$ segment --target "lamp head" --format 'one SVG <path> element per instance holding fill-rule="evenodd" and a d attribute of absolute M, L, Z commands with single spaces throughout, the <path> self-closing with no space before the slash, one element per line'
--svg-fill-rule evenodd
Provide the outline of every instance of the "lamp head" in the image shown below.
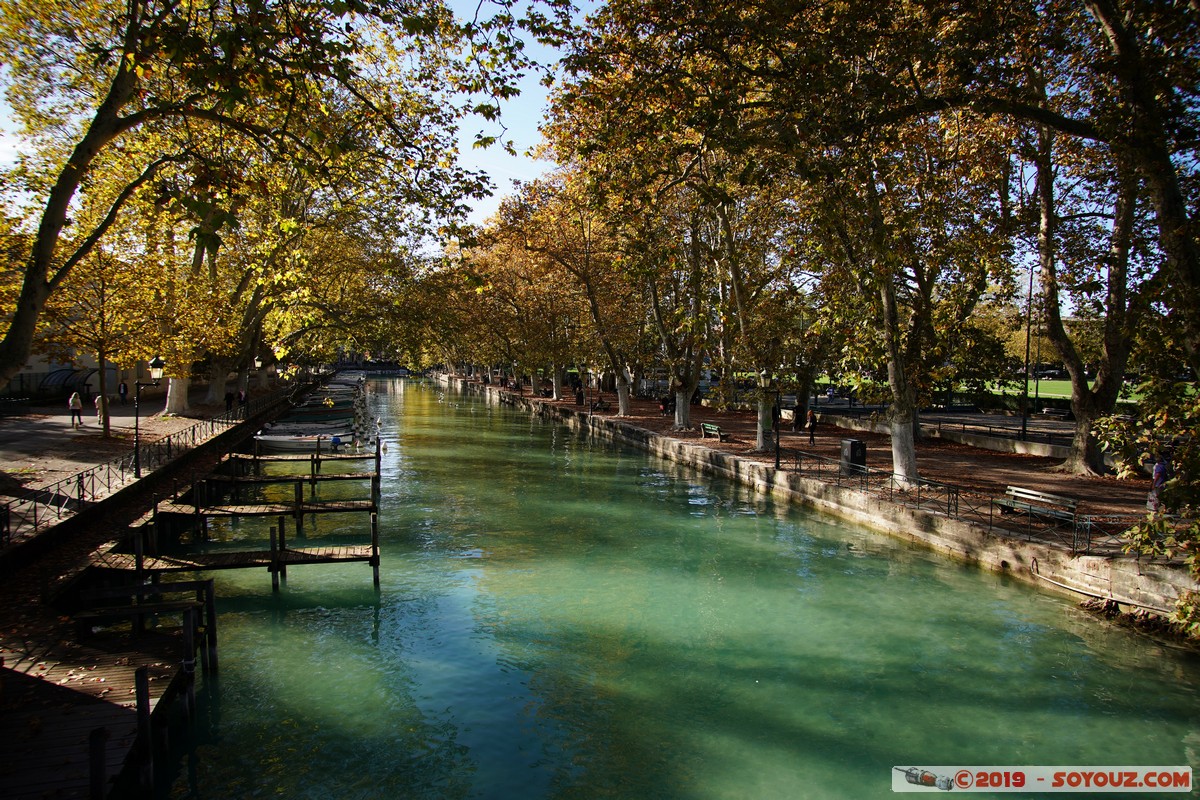
<path fill-rule="evenodd" d="M 164 374 L 165 362 L 162 358 L 156 356 L 148 362 L 150 377 L 156 383 L 162 379 Z"/>

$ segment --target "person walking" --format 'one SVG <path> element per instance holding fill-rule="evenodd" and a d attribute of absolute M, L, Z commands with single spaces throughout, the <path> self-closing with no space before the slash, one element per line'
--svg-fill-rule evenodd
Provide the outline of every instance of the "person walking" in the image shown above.
<path fill-rule="evenodd" d="M 1160 494 L 1170 478 L 1170 470 L 1166 455 L 1160 452 L 1152 469 L 1152 484 L 1147 500 L 1147 510 L 1156 513 L 1163 510 Z"/>
<path fill-rule="evenodd" d="M 122 406 L 126 405 L 128 391 L 128 387 L 126 381 L 121 381 L 118 388 L 119 399 Z"/>
<path fill-rule="evenodd" d="M 97 424 L 103 426 L 104 401 L 104 396 L 98 392 L 94 400 L 97 418 Z"/>
<path fill-rule="evenodd" d="M 82 410 L 83 406 L 82 399 L 79 392 L 75 390 L 70 397 L 68 403 L 69 412 L 73 429 L 79 428 L 83 426 Z"/>
<path fill-rule="evenodd" d="M 809 434 L 809 444 L 815 444 L 815 430 L 817 423 L 817 419 L 814 410 L 810 408 L 807 413 L 806 427 Z"/>

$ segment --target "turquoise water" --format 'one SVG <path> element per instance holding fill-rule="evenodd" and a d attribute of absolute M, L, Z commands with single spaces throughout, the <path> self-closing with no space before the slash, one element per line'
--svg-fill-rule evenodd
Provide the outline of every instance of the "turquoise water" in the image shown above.
<path fill-rule="evenodd" d="M 852 526 L 771 503 L 728 484 L 427 384 L 379 381 L 372 402 L 384 422 L 382 591 L 375 593 L 365 564 L 295 568 L 277 597 L 265 572 L 218 572 L 222 671 L 201 692 L 201 716 L 171 798 L 847 798 L 889 796 L 893 765 L 1194 765 L 1200 762 L 1200 661 L 1088 618 L 1068 601 L 953 563 Z M 361 514 L 319 518 L 310 543 L 367 541 Z M 265 535 L 260 523 L 214 530 L 215 546 L 234 546 Z M 323 496 L 364 496 L 357 483 L 323 489 Z"/>

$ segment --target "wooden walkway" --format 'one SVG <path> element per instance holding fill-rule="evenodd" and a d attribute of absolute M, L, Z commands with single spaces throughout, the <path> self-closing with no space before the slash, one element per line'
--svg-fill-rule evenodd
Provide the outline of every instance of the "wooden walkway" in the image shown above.
<path fill-rule="evenodd" d="M 151 633 L 132 639 L 126 636 L 55 642 L 40 652 L 21 649 L 21 644 L 3 642 L 6 663 L 0 672 L 0 795 L 8 800 L 91 797 L 93 732 L 103 729 L 103 791 L 106 795 L 134 746 L 139 726 L 135 695 L 135 675 L 139 667 L 145 667 L 149 675 L 149 701 L 152 715 L 167 704 L 185 681 L 181 666 L 183 644 L 178 636 Z"/>
<path fill-rule="evenodd" d="M 374 512 L 377 507 L 373 500 L 308 501 L 303 502 L 240 504 L 203 504 L 199 506 L 180 502 L 160 502 L 157 508 L 159 514 L 176 514 L 188 516 L 200 516 L 213 518 L 232 517 L 282 516 L 315 513 Z"/>
<path fill-rule="evenodd" d="M 156 573 L 253 568 L 270 568 L 275 565 L 284 567 L 294 565 L 353 562 L 370 562 L 374 557 L 374 548 L 369 545 L 356 546 L 344 546 L 289 548 L 278 550 L 201 553 L 166 556 L 143 556 L 141 569 L 147 572 Z M 135 572 L 139 569 L 137 555 L 126 553 L 110 552 L 97 557 L 92 566 L 97 568 Z"/>
<path fill-rule="evenodd" d="M 61 607 L 39 602 L 33 591 L 21 627 L 0 629 L 0 797 L 4 800 L 107 797 L 123 769 L 122 787 L 135 792 L 153 778 L 153 760 L 166 736 L 167 710 L 179 694 L 186 710 L 195 711 L 195 675 L 197 660 L 205 672 L 217 670 L 217 628 L 213 581 L 149 582 L 157 574 L 258 567 L 269 570 L 275 590 L 290 565 L 366 562 L 373 566 L 375 585 L 379 586 L 378 512 L 381 450 L 378 443 L 372 452 L 227 456 L 225 466 L 236 474 L 215 474 L 143 515 L 128 528 L 129 534 L 94 549 L 86 557 L 62 561 L 42 583 L 41 597 L 73 597 Z M 278 532 L 272 527 L 269 550 L 175 555 L 145 554 L 163 517 L 175 525 L 204 525 L 210 517 L 281 516 Z M 370 512 L 370 544 L 351 546 L 287 546 L 282 517 L 292 517 L 298 534 L 305 514 Z M 370 499 L 315 500 L 321 482 L 370 481 Z M 288 502 L 241 501 L 242 488 L 291 483 L 297 485 Z M 375 461 L 370 471 L 320 475 L 324 463 Z M 268 476 L 257 474 L 261 465 L 270 463 L 308 464 L 300 475 Z M 88 571 L 104 570 L 104 580 L 87 582 Z M 183 599 L 163 599 L 181 593 L 197 595 Z M 305 500 L 302 483 L 314 497 Z"/>

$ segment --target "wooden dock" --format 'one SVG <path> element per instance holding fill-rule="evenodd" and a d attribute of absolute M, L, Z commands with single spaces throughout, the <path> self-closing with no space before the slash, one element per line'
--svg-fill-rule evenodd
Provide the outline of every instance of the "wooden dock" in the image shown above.
<path fill-rule="evenodd" d="M 202 553 L 166 556 L 143 556 L 140 569 L 147 573 L 162 573 L 253 568 L 266 568 L 328 563 L 369 562 L 374 558 L 374 548 L 368 545 L 358 546 L 344 546 L 288 548 L 275 550 Z M 94 567 L 104 569 L 137 572 L 139 568 L 137 555 L 127 553 L 108 553 L 93 562 Z"/>
<path fill-rule="evenodd" d="M 271 573 L 273 588 L 279 590 L 279 579 L 286 576 L 288 566 L 330 563 L 363 562 L 372 565 L 374 586 L 379 587 L 379 545 L 378 514 L 381 491 L 381 445 L 378 441 L 373 453 L 252 455 L 230 454 L 217 471 L 192 487 L 156 504 L 153 526 L 147 526 L 147 536 L 137 540 L 134 554 L 110 551 L 95 561 L 97 567 L 112 570 L 132 571 L 139 576 L 170 572 L 255 568 L 265 568 Z M 210 520 L 277 516 L 279 524 L 270 528 L 270 549 L 163 555 L 147 545 L 147 537 L 157 534 L 159 524 L 183 523 L 206 537 Z M 357 512 L 370 514 L 370 545 L 287 547 L 285 521 L 292 518 L 295 538 L 304 538 L 304 518 L 308 515 Z M 369 499 L 315 500 L 320 484 L 347 481 L 370 481 Z M 290 500 L 240 501 L 242 488 L 287 485 L 294 487 Z M 321 474 L 321 464 L 331 461 L 374 462 L 374 470 L 366 473 Z M 308 463 L 307 475 L 262 475 L 261 466 L 272 463 Z"/>
<path fill-rule="evenodd" d="M 195 670 L 198 660 L 204 672 L 217 671 L 217 625 L 213 580 L 170 582 L 159 580 L 164 574 L 243 568 L 267 568 L 275 591 L 288 566 L 363 561 L 373 566 L 375 587 L 379 587 L 379 539 L 378 520 L 381 449 L 378 441 L 373 453 L 351 452 L 261 456 L 227 456 L 224 464 L 231 474 L 216 474 L 161 502 L 131 527 L 127 539 L 106 544 L 79 561 L 66 563 L 42 585 L 42 597 L 56 597 L 55 604 L 37 602 L 35 591 L 21 628 L 0 630 L 0 799 L 107 798 L 119 777 L 122 790 L 149 797 L 156 767 L 167 737 L 167 711 L 179 696 L 189 716 L 195 713 Z M 211 518 L 280 516 L 278 528 L 271 527 L 268 550 L 167 554 L 157 552 L 159 525 L 203 528 Z M 353 512 L 370 514 L 370 544 L 352 545 L 289 547 L 283 524 L 291 516 L 299 537 L 305 515 Z M 323 482 L 370 481 L 370 498 L 322 501 L 314 497 Z M 242 490 L 293 483 L 292 497 L 286 501 L 239 500 Z M 321 475 L 322 466 L 329 462 L 374 461 L 373 471 Z M 261 475 L 262 465 L 283 462 L 308 464 L 307 474 L 284 476 Z"/>
<path fill-rule="evenodd" d="M 176 514 L 184 516 L 197 516 L 211 518 L 233 517 L 296 516 L 320 513 L 338 513 L 361 512 L 375 513 L 378 507 L 374 500 L 348 500 L 322 501 L 302 500 L 298 502 L 284 503 L 280 502 L 247 504 L 217 504 L 209 503 L 198 505 L 170 502 L 161 503 L 156 507 L 159 514 Z"/>
<path fill-rule="evenodd" d="M 72 613 L 76 635 L 68 638 L 66 625 L 47 626 L 52 634 L 39 643 L 0 639 L 0 792 L 6 798 L 105 798 L 134 755 L 136 775 L 126 772 L 128 782 L 146 796 L 153 784 L 155 751 L 167 740 L 166 710 L 175 696 L 183 695 L 188 718 L 195 716 L 195 666 L 198 654 L 204 673 L 217 670 L 217 636 L 213 582 L 209 580 L 96 589 L 88 594 L 92 605 Z M 145 631 L 146 620 L 163 616 L 181 616 L 180 627 Z M 92 633 L 96 625 L 119 620 L 133 622 L 129 630 Z M 160 596 L 183 593 L 190 599 L 165 601 Z"/>
<path fill-rule="evenodd" d="M 105 797 L 135 744 L 138 736 L 137 675 L 140 667 L 147 671 L 149 714 L 155 718 L 182 686 L 181 643 L 177 637 L 158 635 L 141 637 L 135 642 L 117 639 L 78 643 L 58 643 L 44 652 L 15 654 L 5 647 L 7 663 L 0 670 L 0 688 L 4 699 L 0 710 L 0 793 L 8 800 Z M 100 793 L 93 793 L 94 782 Z"/>

